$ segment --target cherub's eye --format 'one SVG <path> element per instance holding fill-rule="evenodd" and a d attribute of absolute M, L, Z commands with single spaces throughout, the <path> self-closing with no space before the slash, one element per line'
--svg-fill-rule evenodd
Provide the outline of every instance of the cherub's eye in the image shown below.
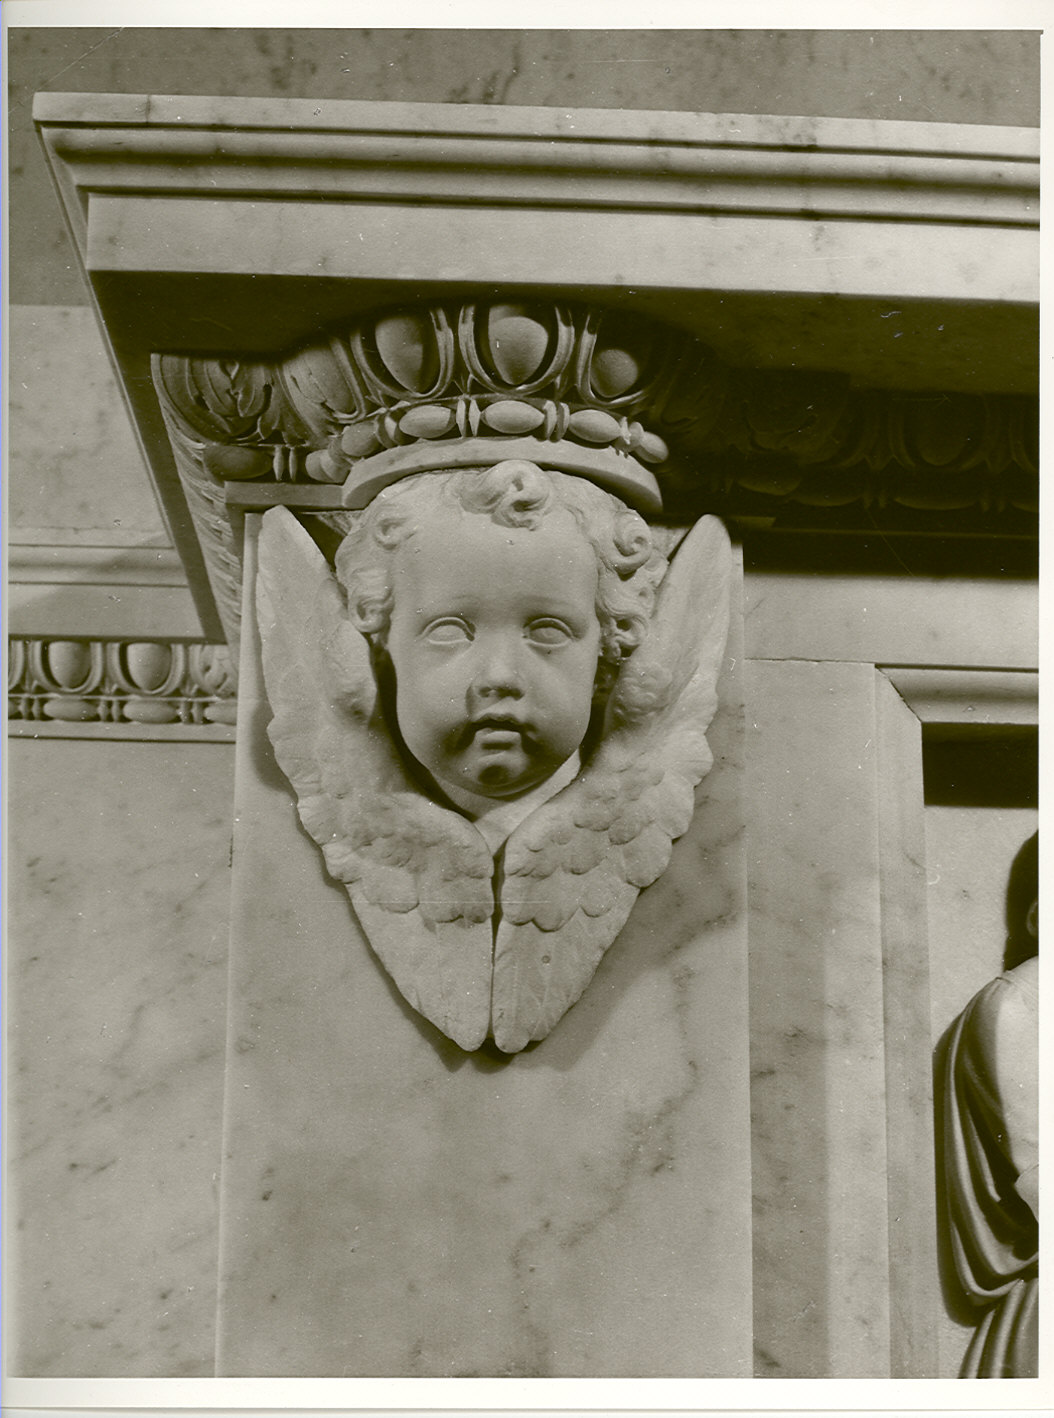
<path fill-rule="evenodd" d="M 531 644 L 547 649 L 556 648 L 569 642 L 574 638 L 569 628 L 563 622 L 555 620 L 538 620 L 530 623 L 527 628 L 527 638 Z"/>
<path fill-rule="evenodd" d="M 425 628 L 424 637 L 430 644 L 445 645 L 453 645 L 469 642 L 472 638 L 471 627 L 466 622 L 459 619 L 449 618 L 432 622 Z"/>

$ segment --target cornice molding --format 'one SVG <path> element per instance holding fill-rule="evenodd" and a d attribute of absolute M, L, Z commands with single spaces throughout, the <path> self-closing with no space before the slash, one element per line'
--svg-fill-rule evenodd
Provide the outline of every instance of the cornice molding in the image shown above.
<path fill-rule="evenodd" d="M 1036 225 L 1038 218 L 1038 130 L 849 119 L 534 108 L 125 95 L 39 94 L 33 111 L 52 151 L 68 165 L 76 192 L 121 190 L 138 184 L 145 164 L 155 187 L 169 194 L 237 194 L 265 184 L 272 196 L 335 197 L 382 201 L 562 204 L 573 181 L 575 207 L 647 207 L 698 211 L 882 216 L 888 219 Z"/>
<path fill-rule="evenodd" d="M 1007 671 L 883 666 L 882 671 L 924 725 L 972 726 L 980 728 L 998 726 L 1037 726 L 1039 722 L 1039 674 L 1033 671 Z"/>
<path fill-rule="evenodd" d="M 8 580 L 13 585 L 49 584 L 120 585 L 183 587 L 187 585 L 186 574 L 177 552 L 171 548 L 114 546 L 81 546 L 64 543 L 40 543 L 26 544 L 13 541 L 8 548 Z"/>
<path fill-rule="evenodd" d="M 152 356 L 198 357 L 198 369 L 233 357 L 259 370 L 377 312 L 411 302 L 576 301 L 659 322 L 710 349 L 731 373 L 721 396 L 703 379 L 682 450 L 699 461 L 686 483 L 685 508 L 708 487 L 709 510 L 764 522 L 792 506 L 834 528 L 848 506 L 894 530 L 926 531 L 938 511 L 976 513 L 975 534 L 1029 536 L 1033 489 L 1031 425 L 1038 364 L 1038 132 L 1017 128 L 787 117 L 169 96 L 43 94 L 34 107 L 39 130 L 206 635 L 223 634 L 216 601 L 237 596 L 237 512 L 230 512 L 223 478 L 187 476 L 147 375 Z M 202 435 L 190 416 L 186 436 L 196 443 L 251 444 L 245 433 Z M 283 426 L 268 447 L 303 448 L 303 436 Z M 271 493 L 287 500 L 286 480 L 299 478 L 295 454 Z M 266 486 L 252 477 L 246 504 Z"/>
<path fill-rule="evenodd" d="M 392 301 L 394 285 L 423 292 L 458 284 L 616 292 L 622 302 L 680 322 L 707 340 L 718 328 L 749 364 L 779 339 L 775 362 L 817 367 L 841 323 L 834 309 L 797 311 L 792 328 L 737 318 L 743 301 L 836 298 L 878 302 L 868 344 L 883 343 L 887 366 L 918 387 L 918 371 L 933 367 L 936 387 L 951 387 L 957 336 L 971 340 L 972 388 L 1020 387 L 1035 374 L 1010 358 L 992 362 L 968 312 L 945 310 L 946 320 L 923 320 L 935 302 L 1034 306 L 1038 298 L 1038 129 L 751 115 L 167 96 L 40 94 L 33 110 L 87 272 L 108 286 L 136 276 L 163 305 L 172 337 L 152 343 L 163 348 L 215 348 L 225 320 L 172 294 L 186 276 L 351 282 L 358 293 L 340 292 L 345 314 Z M 295 322 L 305 301 L 268 300 L 274 347 L 309 334 Z M 262 348 L 268 334 L 258 301 L 239 304 L 237 323 L 255 332 L 248 342 L 224 337 L 224 345 Z M 919 302 L 905 330 L 881 323 L 907 301 Z M 838 362 L 859 360 L 859 348 L 840 332 Z M 736 295 L 735 312 L 702 296 Z"/>
<path fill-rule="evenodd" d="M 235 674 L 227 646 L 198 642 L 11 637 L 8 646 L 8 727 L 13 736 L 127 739 L 181 739 L 226 742 L 234 737 L 237 707 Z"/>

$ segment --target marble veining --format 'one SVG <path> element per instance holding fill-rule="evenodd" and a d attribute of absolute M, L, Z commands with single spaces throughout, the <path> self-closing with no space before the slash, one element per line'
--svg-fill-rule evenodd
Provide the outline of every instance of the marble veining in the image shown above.
<path fill-rule="evenodd" d="M 882 863 L 878 848 L 886 798 L 914 790 L 921 813 L 921 779 L 913 785 L 905 765 L 885 766 L 880 759 L 875 670 L 865 665 L 750 661 L 747 668 L 749 716 L 747 763 L 750 878 L 751 1030 L 755 1274 L 760 1278 L 754 1314 L 759 1373 L 784 1377 L 888 1375 L 890 1362 L 889 1257 L 883 974 Z"/>
<path fill-rule="evenodd" d="M 219 1372 L 226 1375 L 747 1375 L 750 1371 L 750 1215 L 742 840 L 738 690 L 732 675 L 712 729 L 715 767 L 699 788 L 699 808 L 660 882 L 644 891 L 585 994 L 545 1040 L 512 1056 L 460 1050 L 414 1012 L 372 961 L 341 889 L 326 884 L 313 845 L 294 824 L 281 776 L 261 751 L 241 788 L 232 939 L 232 1012 L 222 1229 Z"/>
<path fill-rule="evenodd" d="M 85 306 L 12 306 L 10 312 L 10 464 L 16 475 L 10 479 L 10 535 L 17 542 L 19 527 L 94 530 L 111 534 L 114 546 L 131 543 L 167 545 L 168 537 L 91 309 Z"/>
<path fill-rule="evenodd" d="M 228 857 L 232 755 L 229 746 L 18 741 L 11 744 L 10 1039 L 9 1115 L 11 1372 L 31 1376 L 91 1375 L 132 1377 L 209 1375 L 214 1365 L 216 1214 L 226 988 Z"/>

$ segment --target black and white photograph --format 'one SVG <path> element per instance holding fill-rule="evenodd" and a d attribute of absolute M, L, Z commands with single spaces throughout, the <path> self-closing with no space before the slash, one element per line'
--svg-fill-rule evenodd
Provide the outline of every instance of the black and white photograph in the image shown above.
<path fill-rule="evenodd" d="M 364 1381 L 419 1381 L 387 1392 L 400 1408 L 687 1408 L 771 1406 L 784 1380 L 848 1380 L 847 1406 L 1044 1407 L 1039 1295 L 1040 12 L 1027 2 L 935 25 L 902 6 L 893 27 L 719 27 L 629 10 L 588 26 L 454 21 L 376 26 L 224 24 L 225 8 L 110 24 L 107 6 L 21 2 L 3 17 L 7 84 L 5 967 L 6 971 L 5 1370 L 9 1411 L 128 1408 L 136 1380 L 158 1408 L 246 1403 L 363 1408 Z"/>

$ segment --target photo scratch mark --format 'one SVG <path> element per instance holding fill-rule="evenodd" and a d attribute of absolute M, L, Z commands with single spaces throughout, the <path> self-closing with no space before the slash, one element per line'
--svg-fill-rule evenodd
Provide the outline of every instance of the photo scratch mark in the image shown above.
<path fill-rule="evenodd" d="M 46 89 L 59 78 L 77 65 L 81 63 L 105 44 L 122 33 L 125 27 L 121 27 L 107 33 L 104 37 L 53 74 L 42 80 L 38 86 L 38 90 Z M 23 106 L 26 101 L 23 99 L 12 105 L 12 109 Z"/>

